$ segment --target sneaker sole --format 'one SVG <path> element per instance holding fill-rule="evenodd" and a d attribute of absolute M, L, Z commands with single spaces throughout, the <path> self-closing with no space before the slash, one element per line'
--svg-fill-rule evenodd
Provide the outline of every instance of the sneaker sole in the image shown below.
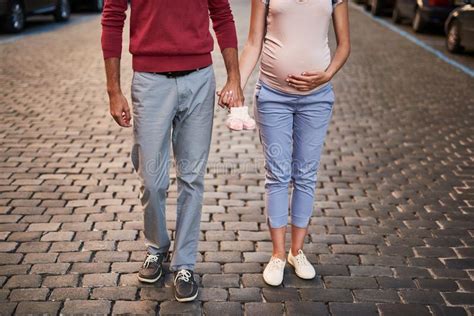
<path fill-rule="evenodd" d="M 273 287 L 278 287 L 284 282 L 282 282 L 278 284 L 272 284 L 268 282 L 264 279 L 264 282 L 268 285 L 272 286 Z"/>
<path fill-rule="evenodd" d="M 176 297 L 176 296 L 175 294 L 175 299 L 179 302 L 187 302 L 195 300 L 197 298 L 199 291 L 200 290 L 198 290 L 195 295 L 191 297 L 181 298 Z"/>
<path fill-rule="evenodd" d="M 153 283 L 157 281 L 161 278 L 162 274 L 162 272 L 160 272 L 159 276 L 153 279 L 149 279 L 143 278 L 138 275 L 137 277 L 139 281 L 146 283 Z"/>
<path fill-rule="evenodd" d="M 297 273 L 295 266 L 289 261 L 291 260 L 287 260 L 289 264 L 293 267 L 296 275 L 300 278 L 306 280 L 311 280 L 315 278 L 316 277 L 316 273 L 314 276 L 310 277 L 306 277 L 301 275 Z"/>

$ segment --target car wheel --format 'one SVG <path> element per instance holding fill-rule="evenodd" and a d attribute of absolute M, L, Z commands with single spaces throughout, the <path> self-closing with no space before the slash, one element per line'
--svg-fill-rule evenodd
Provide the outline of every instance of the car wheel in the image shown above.
<path fill-rule="evenodd" d="M 66 21 L 70 18 L 71 10 L 71 5 L 69 0 L 58 0 L 54 14 L 55 19 L 57 22 L 61 22 Z"/>
<path fill-rule="evenodd" d="M 379 0 L 371 0 L 371 13 L 375 16 L 380 16 L 382 13 L 382 8 L 381 1 Z"/>
<path fill-rule="evenodd" d="M 459 21 L 455 20 L 449 24 L 449 26 L 448 31 L 446 37 L 446 47 L 450 53 L 458 53 L 462 51 L 461 40 L 460 25 Z"/>
<path fill-rule="evenodd" d="M 396 24 L 400 24 L 402 20 L 402 17 L 398 8 L 397 3 L 395 3 L 394 8 L 392 14 L 392 21 Z"/>
<path fill-rule="evenodd" d="M 415 13 L 415 15 L 413 19 L 412 26 L 413 30 L 418 33 L 423 31 L 426 24 L 422 17 L 420 8 L 418 7 L 417 6 Z"/>
<path fill-rule="evenodd" d="M 3 26 L 5 31 L 11 33 L 16 33 L 20 32 L 24 29 L 26 16 L 23 6 L 19 0 L 11 0 L 5 15 Z"/>

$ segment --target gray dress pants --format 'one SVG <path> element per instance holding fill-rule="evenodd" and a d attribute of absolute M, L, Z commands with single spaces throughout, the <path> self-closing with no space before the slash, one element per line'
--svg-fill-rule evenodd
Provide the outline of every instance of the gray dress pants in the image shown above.
<path fill-rule="evenodd" d="M 167 232 L 166 219 L 166 195 L 169 184 L 170 145 L 172 145 L 176 167 L 178 192 L 176 230 L 172 260 L 170 266 L 171 270 L 187 269 L 194 270 L 198 245 L 204 184 L 204 178 L 211 140 L 216 83 L 212 65 L 181 77 L 171 78 L 159 74 L 140 72 L 134 72 L 132 83 L 133 125 L 134 141 L 131 156 L 132 162 L 141 182 L 140 199 L 144 209 L 144 228 L 145 242 L 150 253 L 167 253 L 170 247 L 170 239 Z"/>

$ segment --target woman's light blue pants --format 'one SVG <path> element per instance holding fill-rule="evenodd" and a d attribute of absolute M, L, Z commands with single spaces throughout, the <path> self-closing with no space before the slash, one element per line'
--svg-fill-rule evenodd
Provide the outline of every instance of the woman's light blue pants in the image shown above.
<path fill-rule="evenodd" d="M 264 149 L 266 176 L 265 186 L 266 194 L 266 214 L 271 228 L 279 228 L 288 225 L 288 214 L 289 206 L 288 191 L 290 180 L 293 185 L 291 200 L 291 222 L 294 226 L 304 228 L 308 226 L 313 210 L 314 195 L 321 153 L 332 112 L 334 101 L 334 93 L 330 83 L 308 95 L 287 94 L 272 88 L 260 81 L 256 86 L 255 97 L 255 116 L 258 127 L 260 139 Z"/>

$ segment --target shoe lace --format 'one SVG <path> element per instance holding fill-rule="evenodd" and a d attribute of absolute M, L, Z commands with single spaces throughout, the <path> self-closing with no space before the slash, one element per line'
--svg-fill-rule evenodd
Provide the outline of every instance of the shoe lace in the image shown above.
<path fill-rule="evenodd" d="M 310 265 L 309 261 L 307 259 L 302 250 L 300 250 L 299 249 L 298 254 L 295 258 L 298 264 L 301 265 Z"/>
<path fill-rule="evenodd" d="M 281 259 L 274 257 L 272 257 L 269 263 L 269 269 L 272 270 L 277 270 L 281 269 L 279 267 L 283 261 Z"/>
<path fill-rule="evenodd" d="M 143 263 L 144 268 L 148 268 L 149 264 L 154 262 L 158 262 L 159 258 L 159 255 L 148 254 L 147 258 L 145 259 L 144 264 Z"/>
<path fill-rule="evenodd" d="M 179 270 L 176 276 L 175 281 L 176 282 L 177 280 L 181 280 L 186 282 L 190 282 L 191 274 L 188 270 L 182 269 L 183 270 Z"/>

